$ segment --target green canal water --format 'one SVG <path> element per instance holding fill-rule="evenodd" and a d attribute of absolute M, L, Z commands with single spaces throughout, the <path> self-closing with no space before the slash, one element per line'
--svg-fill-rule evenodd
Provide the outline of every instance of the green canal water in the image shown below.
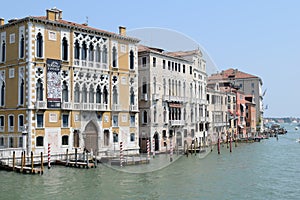
<path fill-rule="evenodd" d="M 151 164 L 131 167 L 127 166 L 119 170 L 119 167 L 112 168 L 104 165 L 99 165 L 94 169 L 77 169 L 58 166 L 53 166 L 50 170 L 46 169 L 44 175 L 25 175 L 12 172 L 0 171 L 0 199 L 36 199 L 40 200 L 49 199 L 120 199 L 136 200 L 141 199 L 152 200 L 183 199 L 187 200 L 196 199 L 235 199 L 239 200 L 244 199 L 259 200 L 300 199 L 300 143 L 296 142 L 300 135 L 300 130 L 296 131 L 295 126 L 287 125 L 288 134 L 279 136 L 278 142 L 275 137 L 258 143 L 233 145 L 233 150 L 231 154 L 225 144 L 221 149 L 220 156 L 215 149 L 205 157 L 193 156 L 175 156 L 174 161 L 169 165 L 169 157 L 165 155 L 157 156 Z M 157 163 L 163 164 L 159 168 Z"/>

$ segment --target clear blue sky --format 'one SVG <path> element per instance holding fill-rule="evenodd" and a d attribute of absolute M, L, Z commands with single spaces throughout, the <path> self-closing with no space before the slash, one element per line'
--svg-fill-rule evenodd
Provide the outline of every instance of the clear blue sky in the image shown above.
<path fill-rule="evenodd" d="M 267 89 L 264 102 L 269 108 L 265 112 L 265 117 L 282 117 L 291 116 L 300 117 L 300 110 L 299 105 L 300 93 L 298 89 L 300 85 L 300 1 L 294 0 L 253 0 L 249 1 L 235 0 L 218 1 L 214 0 L 192 0 L 188 1 L 170 0 L 160 0 L 145 1 L 139 0 L 120 1 L 116 0 L 108 1 L 91 0 L 87 1 L 55 0 L 29 0 L 25 1 L 4 1 L 0 3 L 1 7 L 0 16 L 6 19 L 19 18 L 30 16 L 43 16 L 47 8 L 57 7 L 63 11 L 63 18 L 67 20 L 82 23 L 86 22 L 87 15 L 89 25 L 101 29 L 117 32 L 119 25 L 126 26 L 128 30 L 146 27 L 157 27 L 171 29 L 183 33 L 197 41 L 208 53 L 220 70 L 230 68 L 237 68 L 242 71 L 259 76 L 263 81 L 263 89 Z"/>

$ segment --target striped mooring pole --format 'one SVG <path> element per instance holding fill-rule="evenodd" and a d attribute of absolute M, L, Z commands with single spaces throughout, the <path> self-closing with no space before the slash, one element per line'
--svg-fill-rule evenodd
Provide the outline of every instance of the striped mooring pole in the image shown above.
<path fill-rule="evenodd" d="M 120 145 L 120 167 L 123 167 L 123 143 L 121 140 Z"/>
<path fill-rule="evenodd" d="M 152 142 L 152 146 L 153 154 L 153 158 L 155 158 L 155 139 L 153 137 Z"/>
<path fill-rule="evenodd" d="M 150 160 L 150 143 L 148 138 L 147 141 L 147 159 Z"/>
<path fill-rule="evenodd" d="M 49 142 L 48 144 L 48 169 L 52 168 L 51 167 L 51 146 Z"/>

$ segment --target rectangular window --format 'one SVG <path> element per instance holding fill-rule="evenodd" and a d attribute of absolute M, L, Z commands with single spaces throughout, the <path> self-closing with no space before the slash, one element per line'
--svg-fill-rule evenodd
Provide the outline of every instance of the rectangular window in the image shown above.
<path fill-rule="evenodd" d="M 14 146 L 14 138 L 13 137 L 9 137 L 9 148 L 13 148 Z"/>
<path fill-rule="evenodd" d="M 181 70 L 181 66 L 179 62 L 178 64 L 178 72 L 182 71 Z"/>
<path fill-rule="evenodd" d="M 175 71 L 177 71 L 177 63 L 175 63 Z"/>
<path fill-rule="evenodd" d="M 172 62 L 172 71 L 174 71 L 174 62 Z"/>
<path fill-rule="evenodd" d="M 125 122 L 123 123 L 127 122 L 128 118 L 127 114 L 122 114 L 122 122 Z"/>
<path fill-rule="evenodd" d="M 56 32 L 50 31 L 49 32 L 49 36 L 48 34 L 49 38 L 48 36 L 49 40 L 56 41 Z"/>
<path fill-rule="evenodd" d="M 168 70 L 172 69 L 171 68 L 171 63 L 172 62 L 168 61 Z"/>
<path fill-rule="evenodd" d="M 165 60 L 161 61 L 163 62 L 162 66 L 163 64 L 163 69 L 165 69 L 166 65 L 166 61 Z"/>
<path fill-rule="evenodd" d="M 185 65 L 183 65 L 183 73 L 185 73 Z"/>
<path fill-rule="evenodd" d="M 39 128 L 43 128 L 44 126 L 44 114 L 40 114 L 42 113 L 36 115 L 37 119 L 36 120 L 38 129 Z"/>
<path fill-rule="evenodd" d="M 112 126 L 114 127 L 118 127 L 118 115 L 113 115 L 112 120 Z"/>
<path fill-rule="evenodd" d="M 15 43 L 15 33 L 9 35 L 11 36 L 9 37 L 10 39 L 10 44 Z"/>
<path fill-rule="evenodd" d="M 117 133 L 113 133 L 113 142 L 116 143 L 118 142 L 118 134 Z"/>
<path fill-rule="evenodd" d="M 131 133 L 130 136 L 130 142 L 134 142 L 135 140 L 135 133 Z"/>
<path fill-rule="evenodd" d="M 62 124 L 63 122 L 62 127 L 67 128 L 69 127 L 69 114 L 63 114 L 62 117 Z"/>
<path fill-rule="evenodd" d="M 5 120 L 4 116 L 0 116 L 0 132 L 4 132 L 4 126 Z"/>
<path fill-rule="evenodd" d="M 69 136 L 67 135 L 63 135 L 62 138 L 62 145 L 68 145 L 69 141 Z"/>
<path fill-rule="evenodd" d="M 14 71 L 15 72 L 14 68 L 9 68 L 9 78 L 14 78 L 14 73 L 15 75 Z"/>
<path fill-rule="evenodd" d="M 131 127 L 135 127 L 135 115 L 131 115 L 130 118 L 130 125 Z"/>
<path fill-rule="evenodd" d="M 4 145 L 4 138 L 2 137 L 0 137 L 0 146 L 3 147 Z"/>
<path fill-rule="evenodd" d="M 156 67 L 156 57 L 153 57 L 153 67 Z"/>
<path fill-rule="evenodd" d="M 143 67 L 146 67 L 147 61 L 147 57 L 143 57 L 142 59 L 142 63 Z"/>
<path fill-rule="evenodd" d="M 20 148 L 23 147 L 23 137 L 19 137 L 18 144 L 19 149 Z"/>
<path fill-rule="evenodd" d="M 190 75 L 192 75 L 193 71 L 192 66 L 190 66 Z"/>

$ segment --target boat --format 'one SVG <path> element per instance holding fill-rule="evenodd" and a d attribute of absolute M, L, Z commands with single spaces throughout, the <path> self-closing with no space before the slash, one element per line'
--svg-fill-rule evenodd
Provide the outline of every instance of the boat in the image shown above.
<path fill-rule="evenodd" d="M 295 129 L 296 130 L 300 129 L 296 126 Z"/>

